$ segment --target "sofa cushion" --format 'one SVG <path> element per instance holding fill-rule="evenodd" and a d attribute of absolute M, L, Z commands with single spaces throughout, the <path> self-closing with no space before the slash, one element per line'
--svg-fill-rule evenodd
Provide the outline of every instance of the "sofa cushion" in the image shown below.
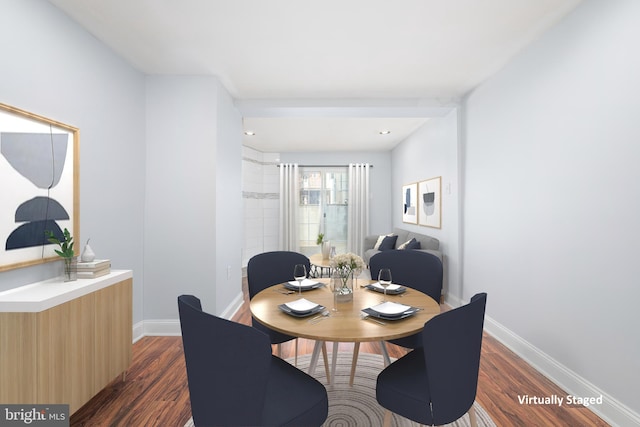
<path fill-rule="evenodd" d="M 417 240 L 414 238 L 412 238 L 407 245 L 405 249 L 408 250 L 414 250 L 421 249 L 421 243 Z"/>
<path fill-rule="evenodd" d="M 398 236 L 397 242 L 405 242 L 410 240 L 410 239 L 415 236 L 410 236 L 410 234 L 408 231 L 395 227 L 394 227 L 391 233 Z"/>
<path fill-rule="evenodd" d="M 396 249 L 401 250 L 407 249 L 405 248 L 415 239 L 411 239 L 411 240 L 405 242 L 398 245 Z"/>
<path fill-rule="evenodd" d="M 415 240 L 417 239 L 413 238 L 412 239 L 405 241 L 405 242 L 398 245 L 397 245 L 396 249 L 401 250 L 405 250 L 410 244 L 414 244 L 412 243 L 417 241 Z"/>
<path fill-rule="evenodd" d="M 386 237 L 391 236 L 394 234 L 389 234 L 387 235 L 382 235 L 378 236 L 377 240 L 374 245 L 373 248 L 373 249 L 377 250 L 381 250 L 379 248 L 384 241 Z"/>
<path fill-rule="evenodd" d="M 368 264 L 369 259 L 374 255 L 380 252 L 380 251 L 377 250 L 372 248 L 373 249 L 367 249 L 364 254 L 363 260 Z"/>
<path fill-rule="evenodd" d="M 422 245 L 419 241 L 415 240 L 412 240 L 407 247 L 407 249 L 422 249 Z"/>
<path fill-rule="evenodd" d="M 377 249 L 380 251 L 392 250 L 395 249 L 396 242 L 399 236 L 395 235 L 391 235 L 385 237 Z"/>
<path fill-rule="evenodd" d="M 420 244 L 422 249 L 428 249 L 436 251 L 440 250 L 439 240 L 430 236 L 410 232 L 407 241 L 411 238 L 415 238 Z"/>

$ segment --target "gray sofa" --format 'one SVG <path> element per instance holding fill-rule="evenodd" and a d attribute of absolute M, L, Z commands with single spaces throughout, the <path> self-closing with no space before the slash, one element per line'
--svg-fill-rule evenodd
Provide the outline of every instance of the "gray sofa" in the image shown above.
<path fill-rule="evenodd" d="M 438 257 L 442 262 L 442 254 L 439 248 L 439 240 L 433 237 L 405 230 L 397 228 L 394 228 L 392 234 L 398 235 L 395 248 L 412 239 L 413 238 L 420 242 L 421 248 L 416 250 L 430 253 Z M 364 260 L 367 265 L 369 264 L 369 259 L 374 255 L 381 251 L 374 249 L 374 247 L 380 235 L 371 235 L 364 238 Z"/>

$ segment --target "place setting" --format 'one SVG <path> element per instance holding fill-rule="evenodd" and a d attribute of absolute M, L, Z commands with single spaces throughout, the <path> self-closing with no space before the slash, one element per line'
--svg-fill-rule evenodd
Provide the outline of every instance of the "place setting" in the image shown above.
<path fill-rule="evenodd" d="M 386 288 L 378 282 L 373 283 L 364 286 L 365 289 L 382 293 L 386 293 L 388 295 L 401 295 L 407 291 L 407 287 L 397 284 L 389 284 Z"/>
<path fill-rule="evenodd" d="M 291 293 L 306 291 L 316 289 L 322 286 L 323 284 L 317 281 L 310 279 L 305 278 L 305 279 L 299 282 L 295 281 L 290 281 L 283 284 L 284 288 Z"/>
<path fill-rule="evenodd" d="M 383 268 L 379 270 L 378 277 L 378 281 L 374 283 L 364 286 L 364 288 L 370 290 L 383 293 L 384 294 L 384 298 L 382 302 L 385 302 L 387 293 L 389 295 L 401 295 L 407 291 L 407 287 L 397 284 L 393 284 L 392 281 L 391 270 L 388 268 Z"/>
<path fill-rule="evenodd" d="M 295 280 L 284 282 L 282 287 L 273 288 L 274 291 L 285 295 L 297 293 L 300 294 L 304 291 L 308 291 L 322 287 L 323 283 L 307 278 L 307 272 L 305 264 L 295 264 L 293 275 Z"/>
<path fill-rule="evenodd" d="M 294 301 L 289 302 L 278 305 L 278 308 L 285 313 L 294 317 L 303 318 L 315 315 L 316 314 L 320 314 L 324 311 L 326 307 L 308 300 L 305 298 L 301 298 Z"/>
<path fill-rule="evenodd" d="M 389 301 L 385 301 L 377 305 L 364 309 L 361 311 L 366 316 L 370 316 L 382 320 L 387 320 L 392 321 L 404 319 L 413 315 L 423 309 L 420 308 Z"/>
<path fill-rule="evenodd" d="M 305 318 L 316 315 L 308 321 L 322 320 L 329 312 L 325 310 L 326 307 L 311 301 L 305 298 L 300 297 L 299 299 L 278 305 L 278 308 L 283 312 L 291 316 L 299 318 Z M 307 278 L 306 266 L 302 264 L 298 264 L 294 266 L 293 276 L 295 280 L 283 283 L 284 289 L 278 291 L 282 293 L 297 293 L 301 296 L 303 291 L 315 289 L 321 286 L 321 283 Z"/>
<path fill-rule="evenodd" d="M 383 268 L 379 270 L 378 278 L 378 282 L 368 285 L 368 289 L 384 293 L 384 297 L 381 303 L 372 307 L 366 308 L 361 311 L 362 318 L 371 320 L 380 319 L 376 321 L 381 324 L 380 320 L 388 320 L 392 321 L 404 319 L 413 315 L 422 309 L 415 307 L 386 300 L 387 294 L 401 294 L 406 292 L 406 287 L 396 284 L 392 284 L 392 277 L 390 268 Z"/>
<path fill-rule="evenodd" d="M 324 284 L 307 278 L 307 270 L 305 264 L 296 264 L 293 271 L 294 281 L 288 281 L 283 284 L 287 291 L 296 291 L 300 293 L 303 291 L 306 291 L 319 288 Z"/>

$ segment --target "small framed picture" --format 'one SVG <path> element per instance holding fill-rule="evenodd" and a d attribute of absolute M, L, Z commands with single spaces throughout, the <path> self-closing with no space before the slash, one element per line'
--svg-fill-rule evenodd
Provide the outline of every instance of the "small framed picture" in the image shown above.
<path fill-rule="evenodd" d="M 417 198 L 418 184 L 413 182 L 412 184 L 404 185 L 402 188 L 402 221 L 405 223 L 417 224 L 418 220 L 418 202 Z"/>
<path fill-rule="evenodd" d="M 435 177 L 418 183 L 418 213 L 419 225 L 436 228 L 441 228 L 441 177 Z"/>

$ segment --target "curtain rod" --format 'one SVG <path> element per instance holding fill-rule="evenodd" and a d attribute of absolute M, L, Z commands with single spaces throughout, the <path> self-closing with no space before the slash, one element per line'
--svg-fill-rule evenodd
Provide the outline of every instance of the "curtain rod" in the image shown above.
<path fill-rule="evenodd" d="M 348 165 L 300 165 L 299 163 L 298 167 L 320 167 L 324 168 L 337 167 L 341 167 L 345 168 L 350 166 Z M 369 164 L 369 168 L 373 168 L 373 164 Z M 275 166 L 280 167 L 280 163 Z"/>

